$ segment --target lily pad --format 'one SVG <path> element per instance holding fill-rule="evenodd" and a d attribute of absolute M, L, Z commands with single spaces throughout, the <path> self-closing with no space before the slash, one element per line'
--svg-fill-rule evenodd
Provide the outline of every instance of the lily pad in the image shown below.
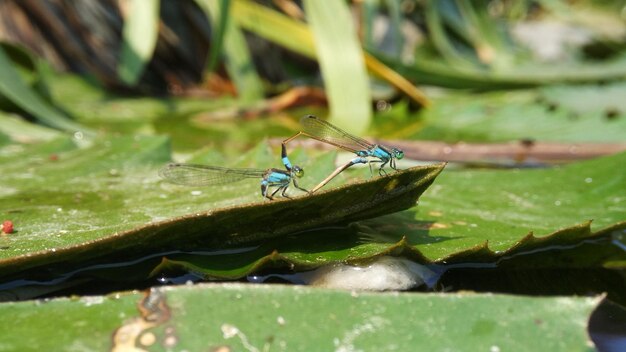
<path fill-rule="evenodd" d="M 418 347 L 425 350 L 518 350 L 589 351 L 594 348 L 586 333 L 587 320 L 600 298 L 569 297 L 535 298 L 502 295 L 456 294 L 403 294 L 393 293 L 377 294 L 283 286 L 219 285 L 205 285 L 155 289 L 148 294 L 136 293 L 111 296 L 0 304 L 0 314 L 13 323 L 11 327 L 0 331 L 1 348 L 7 350 L 24 350 L 36 348 L 66 349 L 71 346 L 91 350 L 102 350 L 128 347 L 150 349 L 169 349 L 194 351 L 227 349 L 256 351 L 265 350 L 412 350 Z"/>
<path fill-rule="evenodd" d="M 487 263 L 520 268 L 601 268 L 605 262 L 626 260 L 623 244 L 626 237 L 626 173 L 614 166 L 626 164 L 626 152 L 613 156 L 551 169 L 448 171 L 439 176 L 436 183 L 424 193 L 419 206 L 397 213 L 359 222 L 347 227 L 325 228 L 268 243 L 243 253 L 232 254 L 224 253 L 167 256 L 155 272 L 182 269 L 210 278 L 237 279 L 266 267 L 287 267 L 297 270 L 306 270 L 337 262 L 366 262 L 380 255 L 403 255 L 425 264 L 450 265 L 456 263 Z"/>
<path fill-rule="evenodd" d="M 269 202 L 260 197 L 258 180 L 199 190 L 194 190 L 161 183 L 156 173 L 170 158 L 167 137 L 119 137 L 96 140 L 88 147 L 67 150 L 65 144 L 45 144 L 43 150 L 21 149 L 0 158 L 4 165 L 0 180 L 3 191 L 0 212 L 14 222 L 16 233 L 1 239 L 0 262 L 4 276 L 30 268 L 57 263 L 69 267 L 108 255 L 120 258 L 131 258 L 156 252 L 174 250 L 216 249 L 231 245 L 239 245 L 276 237 L 329 224 L 344 223 L 391 213 L 411 207 L 443 168 L 443 164 L 414 168 L 383 177 L 354 182 L 346 186 L 309 195 Z M 262 144 L 232 165 L 243 167 L 277 167 L 279 157 Z M 333 170 L 333 154 L 328 154 L 331 158 L 320 158 L 310 163 L 309 186 L 322 179 L 324 170 Z M 307 157 L 302 153 L 293 153 L 293 161 L 298 163 Z"/>
<path fill-rule="evenodd" d="M 483 93 L 478 96 L 461 93 L 451 93 L 436 100 L 432 107 L 421 115 L 423 129 L 412 135 L 411 139 L 445 140 L 450 142 L 463 141 L 467 142 L 504 141 L 527 139 L 543 141 L 574 142 L 621 142 L 626 140 L 626 120 L 621 114 L 623 104 L 615 102 L 612 105 L 608 99 L 599 100 L 583 109 L 579 108 L 575 100 L 581 101 L 580 96 L 594 90 L 596 95 L 602 94 L 616 97 L 626 95 L 626 84 L 616 84 L 604 87 L 588 86 L 561 88 L 546 88 L 539 90 Z"/>

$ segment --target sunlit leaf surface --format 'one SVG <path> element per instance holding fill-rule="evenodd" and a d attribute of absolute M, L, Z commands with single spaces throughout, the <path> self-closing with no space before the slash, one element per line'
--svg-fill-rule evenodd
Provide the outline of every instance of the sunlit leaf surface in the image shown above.
<path fill-rule="evenodd" d="M 601 267 L 605 261 L 626 260 L 626 253 L 623 249 L 626 236 L 626 174 L 614 166 L 626 163 L 626 152 L 614 156 L 570 165 L 566 167 L 538 170 L 534 169 L 507 171 L 445 171 L 423 195 L 419 206 L 393 214 L 358 222 L 350 226 L 321 229 L 278 241 L 269 243 L 244 253 L 228 254 L 167 256 L 159 269 L 181 268 L 207 277 L 239 278 L 266 266 L 294 266 L 299 270 L 305 270 L 336 262 L 363 262 L 381 254 L 404 255 L 424 263 L 450 264 L 455 263 L 489 263 L 501 265 L 516 265 L 520 268 L 540 267 L 545 268 L 564 268 Z M 583 246 L 587 241 L 596 245 Z"/>
<path fill-rule="evenodd" d="M 152 349 L 201 350 L 217 350 L 226 346 L 233 350 L 307 351 L 312 350 L 413 350 L 417 348 L 428 350 L 469 350 L 483 351 L 496 350 L 519 350 L 521 345 L 527 350 L 574 351 L 588 351 L 593 347 L 587 336 L 586 326 L 589 315 L 598 302 L 598 298 L 573 297 L 533 298 L 502 295 L 456 294 L 404 294 L 392 293 L 376 294 L 282 286 L 218 285 L 198 285 L 193 287 L 164 288 L 152 291 L 146 300 L 144 293 L 122 294 L 105 297 L 96 296 L 73 299 L 0 304 L 0 314 L 12 323 L 11 329 L 1 329 L 0 336 L 4 350 L 21 350 L 38 348 L 62 350 L 69 346 L 79 346 L 83 349 L 100 350 L 130 346 Z"/>
<path fill-rule="evenodd" d="M 371 180 L 353 179 L 348 187 L 331 189 L 309 196 L 299 191 L 290 191 L 293 200 L 284 199 L 271 202 L 263 199 L 260 194 L 259 180 L 254 179 L 202 189 L 188 188 L 162 183 L 156 172 L 171 158 L 166 137 L 139 137 L 120 137 L 94 140 L 90 146 L 82 148 L 70 147 L 73 143 L 64 136 L 47 143 L 15 147 L 0 159 L 5 166 L 0 178 L 2 186 L 2 213 L 15 223 L 16 233 L 1 238 L 0 264 L 5 274 L 42 264 L 79 262 L 106 255 L 133 256 L 168 250 L 216 249 L 231 245 L 240 245 L 329 224 L 343 223 L 390 213 L 411 207 L 419 196 L 442 170 L 443 164 L 414 168 Z M 333 153 L 310 161 L 304 153 L 293 152 L 292 161 L 310 170 L 300 184 L 310 189 L 334 169 Z M 267 168 L 280 166 L 279 154 L 273 152 L 263 143 L 232 163 L 232 167 L 248 167 Z M 215 154 L 209 151 L 202 159 L 217 161 Z"/>

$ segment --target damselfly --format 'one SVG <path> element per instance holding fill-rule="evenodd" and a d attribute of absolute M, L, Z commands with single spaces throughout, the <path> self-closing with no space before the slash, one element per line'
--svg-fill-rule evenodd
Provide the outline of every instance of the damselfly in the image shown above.
<path fill-rule="evenodd" d="M 273 168 L 265 170 L 259 169 L 237 168 L 229 168 L 195 164 L 175 163 L 171 163 L 167 165 L 159 171 L 159 175 L 166 180 L 172 183 L 190 186 L 207 186 L 216 185 L 234 182 L 248 178 L 254 178 L 261 179 L 261 194 L 266 198 L 271 200 L 280 190 L 283 197 L 289 198 L 286 192 L 291 182 L 299 189 L 308 193 L 306 189 L 299 187 L 296 180 L 304 175 L 304 170 L 296 165 L 292 166 L 285 154 L 283 160 L 286 170 Z M 269 192 L 271 187 L 277 187 L 271 194 Z"/>
<path fill-rule="evenodd" d="M 312 115 L 308 115 L 303 117 L 300 121 L 304 130 L 289 138 L 282 142 L 285 145 L 300 135 L 304 135 L 309 137 L 335 146 L 354 153 L 359 157 L 352 160 L 354 163 L 367 163 L 371 165 L 373 163 L 380 163 L 379 174 L 386 173 L 383 168 L 388 164 L 392 169 L 397 170 L 396 165 L 396 161 L 401 159 L 405 156 L 402 150 L 385 146 L 378 144 L 373 144 L 361 138 L 355 136 L 331 124 Z"/>
<path fill-rule="evenodd" d="M 338 147 L 354 153 L 358 156 L 340 167 L 309 192 L 313 193 L 325 185 L 333 178 L 346 169 L 355 164 L 369 164 L 370 168 L 372 163 L 380 163 L 379 175 L 386 174 L 383 168 L 388 163 L 392 169 L 397 170 L 395 161 L 404 158 L 404 152 L 400 149 L 388 147 L 378 144 L 373 144 L 361 138 L 355 136 L 331 124 L 312 115 L 306 115 L 300 121 L 304 129 L 293 136 L 283 141 L 282 146 L 283 152 L 283 156 L 286 156 L 286 144 L 301 135 L 303 135 Z"/>

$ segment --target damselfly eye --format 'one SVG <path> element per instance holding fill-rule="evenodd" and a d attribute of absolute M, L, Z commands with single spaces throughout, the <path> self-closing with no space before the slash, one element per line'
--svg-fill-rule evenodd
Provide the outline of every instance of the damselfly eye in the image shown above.
<path fill-rule="evenodd" d="M 394 149 L 393 151 L 396 159 L 402 159 L 404 157 L 404 153 L 403 151 L 398 149 Z"/>
<path fill-rule="evenodd" d="M 294 170 L 295 176 L 299 178 L 303 176 L 304 174 L 304 170 L 296 166 L 295 168 L 294 166 Z"/>

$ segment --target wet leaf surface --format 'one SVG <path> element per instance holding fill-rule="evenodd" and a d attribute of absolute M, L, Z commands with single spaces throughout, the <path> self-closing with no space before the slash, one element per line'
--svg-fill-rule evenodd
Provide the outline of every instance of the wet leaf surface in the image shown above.
<path fill-rule="evenodd" d="M 252 180 L 205 189 L 193 189 L 161 183 L 156 171 L 168 161 L 170 153 L 166 137 L 110 137 L 92 141 L 90 147 L 67 149 L 68 138 L 14 150 L 1 158 L 7 163 L 0 178 L 3 190 L 1 212 L 15 223 L 16 233 L 1 238 L 0 263 L 4 275 L 29 268 L 56 263 L 75 268 L 86 261 L 106 256 L 125 258 L 172 250 L 220 249 L 228 246 L 243 245 L 329 224 L 344 223 L 390 213 L 411 207 L 443 168 L 443 164 L 414 168 L 382 177 L 351 182 L 348 186 L 331 189 L 309 196 L 291 190 L 294 200 L 283 199 L 271 202 L 262 199 L 259 193 L 259 180 Z M 294 152 L 291 159 L 297 163 L 304 162 L 311 171 L 302 186 L 310 188 L 334 168 L 334 153 L 309 161 L 303 152 Z M 241 167 L 276 167 L 280 158 L 263 143 L 232 164 Z M 203 156 L 197 155 L 195 159 L 216 160 L 214 153 L 209 151 Z"/>
<path fill-rule="evenodd" d="M 243 253 L 234 254 L 186 255 L 167 256 L 155 272 L 182 269 L 210 278 L 240 278 L 264 267 L 289 267 L 304 271 L 334 262 L 366 262 L 374 257 L 387 254 L 408 256 L 419 262 L 446 265 L 457 263 L 488 263 L 502 267 L 533 268 L 601 268 L 605 262 L 626 260 L 624 248 L 626 233 L 626 174 L 614 167 L 626 163 L 626 152 L 613 156 L 551 169 L 499 170 L 449 170 L 439 176 L 436 183 L 424 193 L 419 206 L 393 214 L 358 222 L 350 226 L 320 229 L 293 237 L 267 243 Z"/>
<path fill-rule="evenodd" d="M 134 346 L 148 349 L 213 350 L 221 346 L 236 350 L 278 350 L 301 351 L 314 349 L 325 350 L 411 350 L 417 346 L 429 350 L 461 350 L 471 346 L 471 350 L 518 350 L 520 345 L 529 350 L 574 351 L 588 351 L 593 349 L 585 330 L 589 316 L 600 298 L 566 297 L 521 297 L 492 294 L 484 295 L 467 293 L 451 294 L 380 293 L 376 294 L 275 285 L 209 285 L 154 289 L 147 298 L 143 293 L 121 294 L 110 296 L 0 304 L 0 315 L 13 322 L 11 329 L 2 329 L 0 336 L 3 349 L 14 350 L 76 346 L 93 350 L 105 350 L 113 347 Z"/>

